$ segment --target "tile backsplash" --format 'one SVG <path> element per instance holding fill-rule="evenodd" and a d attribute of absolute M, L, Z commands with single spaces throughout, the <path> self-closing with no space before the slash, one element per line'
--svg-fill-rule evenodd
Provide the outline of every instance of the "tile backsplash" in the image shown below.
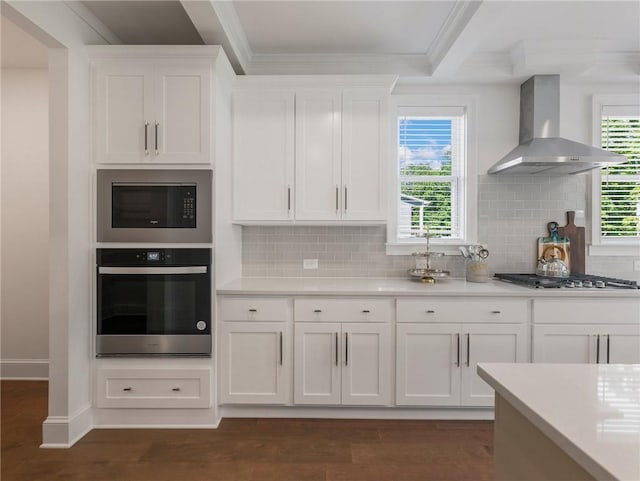
<path fill-rule="evenodd" d="M 308 277 L 405 277 L 414 264 L 412 256 L 389 256 L 385 255 L 386 226 L 244 226 L 243 231 L 243 276 Z M 536 242 L 538 237 L 547 235 L 547 223 L 553 219 L 562 225 L 566 223 L 566 210 L 587 210 L 587 175 L 551 177 L 529 176 L 483 176 L 478 178 L 478 241 L 487 245 L 491 253 L 488 262 L 492 272 L 534 272 L 536 264 Z M 632 279 L 640 279 L 640 273 L 633 271 L 633 259 L 628 257 L 586 257 L 586 269 L 588 273 Z M 449 270 L 453 277 L 464 277 L 464 262 L 460 256 L 446 256 L 434 259 L 432 267 Z M 303 269 L 303 259 L 318 259 L 318 269 Z"/>

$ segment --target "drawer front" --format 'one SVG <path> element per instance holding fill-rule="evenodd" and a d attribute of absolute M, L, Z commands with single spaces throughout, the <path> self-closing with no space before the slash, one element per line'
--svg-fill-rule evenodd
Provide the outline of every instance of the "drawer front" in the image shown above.
<path fill-rule="evenodd" d="M 291 319 L 291 300 L 287 298 L 247 297 L 226 297 L 221 299 L 221 317 L 222 321 L 286 321 Z"/>
<path fill-rule="evenodd" d="M 97 407 L 102 408 L 206 408 L 210 407 L 210 388 L 211 370 L 207 369 L 99 369 L 97 378 L 98 384 Z"/>
<path fill-rule="evenodd" d="M 610 323 L 621 324 L 640 324 L 640 299 L 618 299 L 614 300 L 602 299 L 577 299 L 546 299 L 534 300 L 533 309 L 533 322 L 538 323 L 606 324 Z"/>
<path fill-rule="evenodd" d="M 368 298 L 348 299 L 306 298 L 302 298 L 294 300 L 294 318 L 296 322 L 389 322 L 393 320 L 393 299 L 372 299 Z"/>
<path fill-rule="evenodd" d="M 482 299 L 452 298 L 416 299 L 399 299 L 397 305 L 397 322 L 458 322 L 462 323 L 477 322 L 488 322 L 521 323 L 527 321 L 527 301 L 520 299 L 504 299 L 500 298 Z"/>

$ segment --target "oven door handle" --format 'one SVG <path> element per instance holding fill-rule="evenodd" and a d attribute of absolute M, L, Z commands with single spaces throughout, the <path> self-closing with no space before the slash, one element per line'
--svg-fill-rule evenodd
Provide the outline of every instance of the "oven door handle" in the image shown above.
<path fill-rule="evenodd" d="M 207 266 L 181 266 L 177 267 L 98 267 L 98 274 L 113 274 L 146 275 L 186 274 L 207 274 Z"/>

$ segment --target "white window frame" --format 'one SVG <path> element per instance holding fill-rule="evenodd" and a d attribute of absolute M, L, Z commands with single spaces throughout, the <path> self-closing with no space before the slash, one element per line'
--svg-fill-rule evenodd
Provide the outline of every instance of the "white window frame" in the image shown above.
<path fill-rule="evenodd" d="M 391 97 L 390 147 L 388 213 L 386 255 L 409 255 L 424 248 L 425 243 L 424 239 L 398 239 L 397 232 L 400 204 L 399 200 L 400 190 L 398 156 L 398 115 L 403 109 L 420 107 L 437 112 L 440 107 L 444 113 L 449 108 L 462 108 L 465 113 L 466 156 L 459 180 L 461 211 L 459 220 L 462 239 L 431 238 L 429 243 L 440 252 L 450 255 L 459 255 L 458 246 L 477 243 L 477 138 L 475 97 L 466 95 L 396 95 Z"/>
<path fill-rule="evenodd" d="M 589 247 L 589 256 L 640 256 L 640 239 L 606 239 L 601 236 L 601 189 L 602 173 L 600 168 L 591 172 L 591 243 Z M 601 147 L 602 115 L 603 107 L 619 106 L 624 107 L 637 107 L 640 111 L 640 103 L 637 95 L 629 94 L 600 94 L 593 95 L 592 104 L 592 144 L 597 147 Z"/>

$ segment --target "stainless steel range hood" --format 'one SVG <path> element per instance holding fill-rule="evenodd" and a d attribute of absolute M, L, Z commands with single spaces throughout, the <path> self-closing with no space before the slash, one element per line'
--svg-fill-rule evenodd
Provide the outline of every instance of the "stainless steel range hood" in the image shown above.
<path fill-rule="evenodd" d="M 521 85 L 520 102 L 520 122 L 519 145 L 488 170 L 488 174 L 538 174 L 542 175 L 575 174 L 598 168 L 622 163 L 628 160 L 625 156 L 559 137 L 559 75 L 538 75 L 532 77 Z"/>

